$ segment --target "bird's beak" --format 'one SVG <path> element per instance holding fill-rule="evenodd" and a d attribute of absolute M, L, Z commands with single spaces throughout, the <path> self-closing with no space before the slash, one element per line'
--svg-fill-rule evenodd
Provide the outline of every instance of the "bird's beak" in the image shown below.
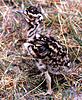
<path fill-rule="evenodd" d="M 20 14 L 21 16 L 22 14 L 22 17 L 27 21 L 25 22 L 29 22 L 29 20 L 27 19 L 29 19 L 27 15 L 26 16 L 26 11 L 24 10 L 17 10 L 16 12 Z"/>
<path fill-rule="evenodd" d="M 23 15 L 24 10 L 17 10 L 16 12 L 22 15 Z"/>

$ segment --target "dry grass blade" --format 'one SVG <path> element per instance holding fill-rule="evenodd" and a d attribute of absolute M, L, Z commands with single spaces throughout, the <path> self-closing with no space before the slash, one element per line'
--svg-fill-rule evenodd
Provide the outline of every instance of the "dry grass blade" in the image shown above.
<path fill-rule="evenodd" d="M 1 100 L 5 100 L 9 99 L 10 100 L 15 99 L 13 100 L 22 99 L 29 100 L 33 99 L 42 100 L 46 100 L 51 99 L 58 100 L 59 97 L 64 99 L 65 100 L 81 100 L 82 98 L 81 92 L 82 92 L 82 42 L 82 1 L 80 0 L 36 0 L 36 3 L 35 0 L 1 0 L 0 3 L 0 98 Z M 44 15 L 44 19 L 39 31 L 43 34 L 50 35 L 54 37 L 60 42 L 64 45 L 67 50 L 67 52 L 70 56 L 72 63 L 71 70 L 67 74 L 63 74 L 63 76 L 55 76 L 51 75 L 52 77 L 52 81 L 53 95 L 51 96 L 43 96 L 37 95 L 43 92 L 41 90 L 45 91 L 46 89 L 45 84 L 47 84 L 43 81 L 45 81 L 44 76 L 40 77 L 36 75 L 41 73 L 37 70 L 35 66 L 36 66 L 33 61 L 33 60 L 24 49 L 23 44 L 26 40 L 27 24 L 24 18 L 19 14 L 15 13 L 16 10 L 20 9 L 24 9 L 30 5 L 36 5 L 38 4 L 42 5 L 43 12 L 45 13 L 46 17 Z"/>

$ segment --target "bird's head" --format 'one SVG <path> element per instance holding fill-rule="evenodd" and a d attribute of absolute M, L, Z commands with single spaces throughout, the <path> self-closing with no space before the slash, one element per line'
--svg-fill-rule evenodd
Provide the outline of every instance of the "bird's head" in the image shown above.
<path fill-rule="evenodd" d="M 41 7 L 39 6 L 35 7 L 37 6 L 31 6 L 29 7 L 25 10 L 17 10 L 17 12 L 21 14 L 25 19 L 27 22 L 41 22 L 43 19 L 43 15 L 41 11 Z"/>

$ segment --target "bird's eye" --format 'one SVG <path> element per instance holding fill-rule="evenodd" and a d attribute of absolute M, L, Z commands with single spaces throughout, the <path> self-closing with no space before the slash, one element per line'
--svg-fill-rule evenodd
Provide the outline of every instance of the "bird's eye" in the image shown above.
<path fill-rule="evenodd" d="M 33 16 L 31 15 L 28 16 L 31 18 L 33 18 Z"/>
<path fill-rule="evenodd" d="M 38 16 L 38 20 L 40 17 L 42 16 Z"/>

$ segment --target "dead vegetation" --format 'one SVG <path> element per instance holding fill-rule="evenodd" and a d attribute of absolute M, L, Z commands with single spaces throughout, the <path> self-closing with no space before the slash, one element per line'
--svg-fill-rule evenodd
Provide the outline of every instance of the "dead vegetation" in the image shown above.
<path fill-rule="evenodd" d="M 51 98 L 51 99 L 56 100 L 63 100 L 61 99 L 68 100 L 81 100 L 82 98 L 82 70 L 82 20 L 82 1 L 80 0 L 30 0 L 1 0 L 0 3 L 0 99 L 3 100 L 37 100 L 47 100 Z M 36 66 L 31 58 L 24 49 L 23 44 L 26 40 L 27 24 L 23 18 L 19 15 L 14 12 L 19 9 L 24 9 L 30 5 L 35 5 L 37 4 L 41 4 L 45 14 L 46 14 L 47 18 L 44 18 L 42 25 L 38 31 L 43 33 L 42 34 L 50 35 L 54 37 L 64 45 L 67 49 L 67 51 L 70 56 L 72 63 L 71 70 L 72 70 L 66 77 L 65 75 L 61 76 L 56 76 L 52 75 L 51 74 L 53 82 L 52 80 L 53 95 L 49 96 L 44 96 L 38 95 L 42 92 L 46 90 L 45 83 L 44 75 L 40 76 L 41 72 L 34 66 Z"/>

